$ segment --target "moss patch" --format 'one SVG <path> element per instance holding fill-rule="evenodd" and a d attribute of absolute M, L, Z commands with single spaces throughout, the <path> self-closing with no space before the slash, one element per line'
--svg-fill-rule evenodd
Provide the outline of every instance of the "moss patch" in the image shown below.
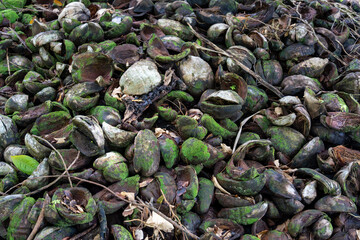
<path fill-rule="evenodd" d="M 161 142 L 160 143 L 160 147 L 161 155 L 165 163 L 165 166 L 168 168 L 172 168 L 179 156 L 179 149 L 177 145 L 174 141 L 174 140 L 168 138 Z"/>
<path fill-rule="evenodd" d="M 181 158 L 185 163 L 190 164 L 198 164 L 202 163 L 206 161 L 210 158 L 210 154 L 208 150 L 208 148 L 204 142 L 195 138 L 188 138 L 182 145 L 182 147 L 180 153 Z"/>
<path fill-rule="evenodd" d="M 158 112 L 160 117 L 167 121 L 173 121 L 175 120 L 177 116 L 177 112 L 171 108 L 170 108 L 159 106 L 158 108 Z"/>
<path fill-rule="evenodd" d="M 208 114 L 204 114 L 201 119 L 201 123 L 206 127 L 206 129 L 214 135 L 216 136 L 220 136 L 224 139 L 235 137 L 237 133 L 236 132 L 232 132 L 223 127 L 218 123 L 217 124 L 216 120 L 209 115 Z"/>
<path fill-rule="evenodd" d="M 275 149 L 291 157 L 297 153 L 305 143 L 305 137 L 299 132 L 291 128 L 287 127 L 272 127 L 267 130 L 267 135 L 269 135 L 272 143 Z"/>

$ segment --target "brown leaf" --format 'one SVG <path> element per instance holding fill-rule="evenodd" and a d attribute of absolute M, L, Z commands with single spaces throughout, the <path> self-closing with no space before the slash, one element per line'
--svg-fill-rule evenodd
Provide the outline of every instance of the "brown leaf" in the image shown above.
<path fill-rule="evenodd" d="M 116 194 L 121 197 L 126 199 L 126 198 L 131 201 L 135 201 L 135 193 L 131 192 L 123 192 L 125 191 L 118 193 Z"/>
<path fill-rule="evenodd" d="M 124 210 L 122 214 L 125 218 L 126 217 L 132 214 L 134 210 L 135 208 L 136 210 L 136 207 L 131 205 L 130 203 L 125 210 Z"/>
<path fill-rule="evenodd" d="M 152 178 L 148 178 L 143 181 L 141 183 L 140 181 L 139 188 L 141 188 L 145 187 L 155 179 Z"/>
<path fill-rule="evenodd" d="M 360 159 L 360 151 L 354 150 L 341 145 L 328 149 L 336 160 L 338 160 L 342 167 L 343 166 L 347 164 L 358 159 Z"/>
<path fill-rule="evenodd" d="M 55 140 L 57 144 L 62 144 L 66 142 L 65 140 L 67 139 L 64 137 L 60 137 L 62 138 L 54 138 L 54 140 Z"/>

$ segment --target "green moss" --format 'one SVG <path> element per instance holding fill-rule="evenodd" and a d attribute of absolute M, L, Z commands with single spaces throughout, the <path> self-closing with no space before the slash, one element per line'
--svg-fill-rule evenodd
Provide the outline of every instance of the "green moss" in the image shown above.
<path fill-rule="evenodd" d="M 248 141 L 253 140 L 260 140 L 260 136 L 258 134 L 250 132 L 245 132 L 240 135 L 239 144 L 240 145 Z"/>
<path fill-rule="evenodd" d="M 170 122 L 175 120 L 177 116 L 177 112 L 171 108 L 170 108 L 159 106 L 157 109 L 160 117 L 167 121 L 171 121 Z"/>
<path fill-rule="evenodd" d="M 205 90 L 207 86 L 206 82 L 202 81 L 197 81 L 191 86 L 189 86 L 189 92 L 193 94 L 193 95 L 200 96 L 204 90 Z"/>
<path fill-rule="evenodd" d="M 106 93 L 104 97 L 105 103 L 108 106 L 110 106 L 120 111 L 120 112 L 124 112 L 126 108 L 124 103 L 113 97 L 107 92 Z"/>
<path fill-rule="evenodd" d="M 150 176 L 156 172 L 158 168 L 160 160 L 160 150 L 158 142 L 156 137 L 154 133 L 148 129 L 140 131 L 137 135 L 135 139 L 135 144 L 133 162 L 135 172 L 141 172 L 143 176 Z"/>
<path fill-rule="evenodd" d="M 239 128 L 238 127 L 236 123 L 235 123 L 231 120 L 227 118 L 225 119 L 220 121 L 220 125 L 227 129 L 228 130 L 232 132 L 237 132 Z"/>
<path fill-rule="evenodd" d="M 106 123 L 113 124 L 109 122 L 116 122 L 116 120 L 118 120 L 118 124 L 121 120 L 120 114 L 118 110 L 112 107 L 108 106 L 96 106 L 90 110 L 90 114 L 92 115 L 99 121 L 100 125 L 108 118 L 109 121 Z M 118 119 L 115 119 L 116 118 Z"/>
<path fill-rule="evenodd" d="M 78 26 L 81 25 L 81 22 L 75 19 L 71 19 L 71 21 L 68 20 L 64 21 L 61 22 L 63 28 L 66 33 L 70 34 L 73 29 Z"/>
<path fill-rule="evenodd" d="M 0 4 L 0 8 L 3 9 L 8 9 L 6 10 L 13 8 L 23 8 L 25 6 L 26 2 L 26 0 L 3 0 Z"/>
<path fill-rule="evenodd" d="M 75 45 L 72 41 L 65 39 L 64 41 L 66 52 L 64 56 L 54 53 L 54 54 L 57 59 L 62 62 L 68 61 L 73 55 L 76 50 L 76 46 Z M 79 75 L 78 77 L 80 77 Z"/>
<path fill-rule="evenodd" d="M 160 144 L 160 147 L 161 155 L 165 163 L 165 166 L 168 168 L 172 168 L 177 160 L 179 156 L 179 149 L 177 145 L 174 141 L 174 140 L 168 138 L 166 139 L 164 144 Z"/>
<path fill-rule="evenodd" d="M 255 112 L 263 108 L 267 105 L 268 99 L 268 97 L 266 93 L 261 89 L 260 89 L 253 85 L 248 85 L 247 90 L 247 96 L 245 100 L 244 107 L 245 110 L 251 112 Z"/>
<path fill-rule="evenodd" d="M 189 94 L 183 91 L 177 90 L 173 91 L 172 91 L 166 95 L 166 98 L 175 99 L 177 99 L 181 101 L 190 102 L 194 101 L 194 98 Z"/>
<path fill-rule="evenodd" d="M 25 43 L 28 48 L 34 53 L 38 52 L 38 49 L 33 45 L 32 41 L 33 37 L 32 36 L 27 38 L 26 37 Z"/>
<path fill-rule="evenodd" d="M 228 218 L 238 223 L 239 224 L 246 225 L 250 225 L 254 223 L 260 219 L 266 212 L 268 205 L 268 204 L 264 202 L 260 202 L 256 204 L 251 206 L 238 207 L 234 208 L 227 208 L 222 210 L 218 215 L 220 217 Z"/>
<path fill-rule="evenodd" d="M 72 2 L 79 2 L 83 3 L 86 7 L 89 7 L 91 3 L 91 1 L 89 0 L 80 0 L 82 1 L 78 0 L 67 0 L 67 4 L 71 3 Z"/>
<path fill-rule="evenodd" d="M 0 61 L 3 61 L 6 57 L 6 50 L 0 49 Z"/>
<path fill-rule="evenodd" d="M 158 55 L 155 58 L 156 61 L 164 63 L 176 62 L 179 61 L 187 56 L 191 53 L 191 49 L 189 47 L 178 54 L 168 56 Z"/>
<path fill-rule="evenodd" d="M 261 240 L 259 238 L 253 235 L 248 234 L 244 234 L 246 235 L 243 235 L 241 239 L 244 240 Z"/>
<path fill-rule="evenodd" d="M 31 197 L 26 197 L 26 198 L 22 200 L 20 204 L 14 209 L 13 213 L 10 218 L 10 221 L 9 226 L 7 230 L 7 239 L 10 240 L 26 240 L 31 231 L 31 227 L 29 222 L 26 220 L 31 208 L 35 203 L 35 199 Z"/>
<path fill-rule="evenodd" d="M 222 160 L 225 159 L 225 155 L 222 151 L 218 150 L 214 149 L 216 150 L 209 151 L 213 153 L 212 154 L 210 158 L 205 162 L 202 164 L 206 167 L 209 168 L 214 166 L 217 162 Z"/>
<path fill-rule="evenodd" d="M 188 116 L 183 115 L 179 115 L 176 120 L 175 125 L 183 139 L 186 139 L 190 137 L 194 137 L 200 139 L 200 140 L 204 138 L 207 134 L 207 130 L 205 127 L 199 126 L 198 127 L 198 122 L 194 119 Z"/>
<path fill-rule="evenodd" d="M 191 165 L 194 169 L 197 175 L 200 174 L 200 173 L 204 167 L 204 165 L 202 164 L 198 164 L 196 165 Z"/>
<path fill-rule="evenodd" d="M 72 116 L 68 113 L 63 111 L 55 111 L 57 112 L 52 112 L 41 116 L 38 118 L 30 131 L 31 134 L 37 135 L 41 135 L 44 133 L 51 133 L 51 132 L 59 129 L 65 125 L 70 121 L 71 117 Z"/>
<path fill-rule="evenodd" d="M 26 25 L 29 24 L 30 24 L 30 22 L 34 17 L 35 15 L 30 14 L 26 13 L 22 15 L 21 22 Z"/>
<path fill-rule="evenodd" d="M 190 200 L 195 199 L 198 194 L 199 187 L 197 175 L 196 171 L 192 166 L 188 166 L 184 167 L 180 166 L 175 169 L 178 176 L 185 176 L 184 179 L 184 180 L 189 181 L 189 184 L 186 188 L 186 192 L 182 195 L 182 199 L 185 200 Z"/>
<path fill-rule="evenodd" d="M 63 111 L 69 114 L 70 114 L 70 113 L 69 109 L 65 107 L 62 103 L 54 101 L 51 102 L 49 101 L 44 102 L 47 103 L 50 105 L 51 105 L 52 109 L 52 111 Z"/>
<path fill-rule="evenodd" d="M 224 139 L 235 137 L 237 133 L 236 132 L 232 132 L 223 127 L 218 123 L 216 121 L 214 118 L 207 114 L 204 114 L 201 119 L 201 123 L 205 126 L 205 128 L 215 136 L 220 136 Z"/>
<path fill-rule="evenodd" d="M 177 206 L 176 210 L 178 214 L 183 215 L 191 210 L 194 206 L 196 202 L 196 200 L 194 199 L 190 200 L 182 200 L 180 204 Z"/>
<path fill-rule="evenodd" d="M 8 9 L 1 11 L 0 14 L 1 15 L 5 18 L 9 20 L 10 23 L 15 23 L 19 18 L 19 16 L 14 10 Z M 16 2 L 21 2 L 19 1 L 13 1 Z M 4 0 L 4 4 L 5 2 L 7 0 Z"/>
<path fill-rule="evenodd" d="M 160 186 L 160 188 L 162 192 L 166 197 L 167 194 L 167 189 L 165 181 L 166 181 L 165 176 L 161 174 L 158 174 L 158 172 L 155 176 Z"/>
<path fill-rule="evenodd" d="M 182 216 L 181 221 L 183 225 L 189 228 L 189 227 L 193 227 L 193 229 L 195 224 L 195 226 L 197 225 L 201 222 L 200 218 L 196 213 L 192 212 L 187 212 Z"/>
<path fill-rule="evenodd" d="M 210 158 L 210 154 L 208 150 L 208 148 L 204 142 L 195 138 L 188 138 L 182 145 L 180 153 L 181 158 L 185 163 L 190 164 L 198 164 L 202 163 L 206 161 Z"/>
<path fill-rule="evenodd" d="M 51 30 L 59 30 L 61 28 L 60 23 L 58 20 L 54 20 L 56 21 L 51 22 L 50 27 Z"/>
<path fill-rule="evenodd" d="M 256 194 L 262 190 L 266 182 L 266 178 L 264 174 L 260 174 L 260 175 L 252 179 L 244 180 L 233 179 L 229 177 L 224 173 L 220 173 L 216 175 L 216 177 L 220 184 L 226 188 L 226 189 L 232 193 L 245 196 L 252 196 Z"/>
<path fill-rule="evenodd" d="M 316 229 L 315 234 L 317 236 L 323 236 L 330 232 L 333 232 L 333 227 L 331 223 L 328 225 L 321 226 L 323 227 L 319 229 Z"/>
<path fill-rule="evenodd" d="M 140 122 L 138 123 L 137 128 L 142 129 L 151 129 L 154 125 L 158 119 L 158 113 L 155 113 L 153 117 L 149 118 L 145 118 Z"/>
<path fill-rule="evenodd" d="M 12 172 L 14 173 L 9 173 L 5 175 L 6 176 L 2 178 L 0 182 L 0 192 L 4 192 L 8 190 L 12 187 L 16 185 L 19 182 L 18 179 L 16 172 Z"/>
<path fill-rule="evenodd" d="M 214 193 L 214 185 L 212 181 L 206 178 L 199 178 L 199 183 L 198 202 L 198 212 L 199 214 L 203 214 L 207 212 L 209 209 Z"/>
<path fill-rule="evenodd" d="M 118 23 L 113 22 L 109 21 L 105 22 L 102 22 L 101 24 L 104 30 L 108 30 L 117 26 L 118 26 Z"/>
<path fill-rule="evenodd" d="M 122 35 L 129 33 L 130 30 L 132 26 L 133 21 L 131 17 L 130 16 L 126 16 L 119 24 L 109 30 L 105 32 L 105 38 L 110 39 L 114 38 L 119 37 Z"/>
<path fill-rule="evenodd" d="M 108 40 L 98 43 L 98 46 L 102 48 L 101 49 L 105 52 L 108 52 L 112 50 L 112 49 L 116 47 L 116 43 L 115 42 L 110 40 Z"/>
<path fill-rule="evenodd" d="M 331 106 L 336 105 L 334 106 L 338 107 L 341 112 L 349 112 L 349 109 L 345 102 L 341 97 L 336 94 L 330 93 L 326 93 L 321 95 L 321 99 L 323 100 L 325 105 L 328 107 L 327 105 Z"/>
<path fill-rule="evenodd" d="M 109 166 L 104 169 L 103 174 L 106 180 L 110 181 L 111 182 L 115 182 L 127 178 L 129 174 L 129 171 L 126 163 L 124 162 L 120 162 L 122 163 L 117 163 Z"/>
<path fill-rule="evenodd" d="M 124 227 L 116 224 L 111 226 L 112 231 L 115 240 L 133 240 L 132 234 Z"/>
<path fill-rule="evenodd" d="M 127 33 L 126 39 L 126 43 L 131 44 L 133 44 L 139 47 L 141 44 L 137 37 L 136 33 L 132 32 L 128 34 Z"/>
<path fill-rule="evenodd" d="M 272 127 L 267 130 L 267 135 L 269 135 L 272 143 L 275 149 L 291 157 L 298 152 L 305 143 L 305 137 L 299 132 L 291 128 L 287 127 Z"/>

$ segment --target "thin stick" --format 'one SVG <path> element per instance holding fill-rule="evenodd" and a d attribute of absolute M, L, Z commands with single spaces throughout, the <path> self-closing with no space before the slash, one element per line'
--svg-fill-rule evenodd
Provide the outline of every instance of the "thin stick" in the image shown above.
<path fill-rule="evenodd" d="M 142 208 L 147 208 L 155 212 L 169 222 L 175 227 L 189 235 L 191 237 L 197 240 L 200 239 L 199 237 L 189 231 L 186 227 L 179 224 L 170 218 L 148 203 L 144 203 L 145 202 L 141 201 L 142 203 L 136 202 L 138 201 L 129 200 L 120 196 L 120 195 L 115 192 L 102 184 L 89 180 L 73 176 L 70 176 L 71 178 L 91 184 L 98 186 L 106 190 L 112 194 L 117 198 L 127 203 L 131 204 L 135 206 L 138 206 Z M 61 174 L 63 175 L 41 176 L 44 177 L 57 177 L 57 179 L 64 177 L 65 173 Z M 37 193 L 37 191 L 26 194 L 27 196 L 30 195 Z"/>
<path fill-rule="evenodd" d="M 264 110 L 259 110 L 259 111 L 253 114 L 245 119 L 240 123 L 238 132 L 233 146 L 232 153 L 234 153 L 236 149 L 238 142 L 239 141 L 243 126 L 247 123 L 247 121 L 251 119 L 254 116 L 262 112 Z"/>
<path fill-rule="evenodd" d="M 15 30 L 10 27 L 10 28 L 15 34 L 19 40 L 22 45 L 31 53 L 33 53 L 29 47 L 28 47 L 24 41 L 18 34 Z"/>
<path fill-rule="evenodd" d="M 72 176 L 70 177 L 79 180 L 81 180 L 85 182 L 99 186 L 105 189 L 119 199 L 136 206 L 146 207 L 155 212 L 166 220 L 170 222 L 172 224 L 177 228 L 185 232 L 191 237 L 195 239 L 199 239 L 199 237 L 190 232 L 186 227 L 180 225 L 170 218 L 168 217 L 164 214 L 154 207 L 148 204 L 144 203 L 139 203 L 135 201 L 129 200 L 121 197 L 113 191 L 107 187 L 99 183 L 94 182 L 89 180 L 83 179 L 76 177 Z"/>
<path fill-rule="evenodd" d="M 45 210 L 45 206 L 49 204 L 50 202 L 50 198 L 48 194 L 46 194 L 42 207 L 41 211 L 39 215 L 35 225 L 27 239 L 28 240 L 32 240 L 34 238 L 40 227 L 42 222 L 43 222 Z"/>
<path fill-rule="evenodd" d="M 303 23 L 311 30 L 312 34 L 315 38 L 317 42 L 326 52 L 332 56 L 342 64 L 342 65 L 347 66 L 347 63 L 345 62 L 332 52 L 328 50 L 326 46 L 321 42 L 316 33 L 313 27 L 309 24 L 307 20 L 305 20 L 302 18 L 302 14 L 299 11 L 299 6 L 300 6 L 295 0 L 291 0 L 292 3 L 294 4 L 296 13 L 300 16 L 298 17 L 292 17 L 296 19 L 297 19 Z"/>
<path fill-rule="evenodd" d="M 7 62 L 8 74 L 11 75 L 10 64 L 9 65 L 10 61 L 9 63 L 8 49 L 6 49 L 6 58 Z"/>
<path fill-rule="evenodd" d="M 73 240 L 82 239 L 80 238 L 86 235 L 94 229 L 96 229 L 94 228 L 98 225 L 96 223 L 94 224 L 89 228 L 80 233 L 77 234 L 69 239 L 69 240 Z"/>
<path fill-rule="evenodd" d="M 69 174 L 68 169 L 67 167 L 64 159 L 57 149 L 53 146 L 50 142 L 43 138 L 35 135 L 33 135 L 34 137 L 43 141 L 47 143 L 56 153 L 60 158 L 64 166 L 65 172 L 67 174 L 69 183 L 72 188 L 73 186 L 70 176 L 70 172 Z"/>
<path fill-rule="evenodd" d="M 209 45 L 214 49 L 217 50 L 219 54 L 221 54 L 230 58 L 239 66 L 246 72 L 252 76 L 263 86 L 271 91 L 280 98 L 284 96 L 279 90 L 269 83 L 264 80 L 261 76 L 257 74 L 249 68 L 239 61 L 238 57 L 234 54 L 228 51 L 226 51 L 222 49 L 212 42 L 204 37 L 194 30 L 192 26 L 188 24 L 189 27 L 195 36 L 202 40 Z M 195 45 L 196 48 L 198 48 L 198 45 Z"/>
<path fill-rule="evenodd" d="M 66 172 L 65 170 L 61 175 L 58 175 L 56 179 L 52 182 L 43 187 L 36 190 L 32 192 L 25 194 L 27 196 L 35 194 L 52 186 L 53 185 L 63 177 L 65 176 Z M 76 163 L 79 158 L 80 154 L 80 152 L 78 152 L 77 156 L 74 160 L 69 166 L 70 169 L 75 163 Z"/>

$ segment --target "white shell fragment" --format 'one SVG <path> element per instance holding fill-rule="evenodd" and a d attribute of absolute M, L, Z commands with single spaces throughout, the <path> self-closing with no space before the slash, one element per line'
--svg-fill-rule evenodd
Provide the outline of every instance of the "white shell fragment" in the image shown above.
<path fill-rule="evenodd" d="M 154 62 L 148 60 L 144 60 L 135 63 L 125 71 L 125 73 L 121 76 L 119 84 L 122 92 L 129 95 L 140 95 L 145 94 L 151 91 L 160 84 L 162 80 L 157 68 Z"/>

